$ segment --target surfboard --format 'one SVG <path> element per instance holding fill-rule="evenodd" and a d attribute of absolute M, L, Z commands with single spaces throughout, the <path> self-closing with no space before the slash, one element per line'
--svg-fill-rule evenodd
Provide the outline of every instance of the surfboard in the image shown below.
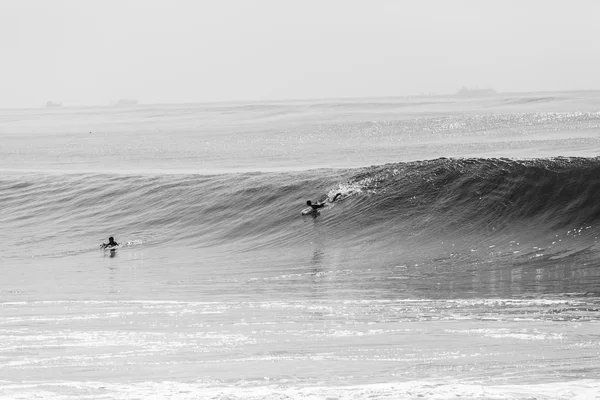
<path fill-rule="evenodd" d="M 118 245 L 116 246 L 111 246 L 103 247 L 103 250 L 109 250 L 113 251 L 118 249 L 121 247 Z M 102 248 L 102 245 L 101 246 Z"/>
<path fill-rule="evenodd" d="M 303 215 L 318 215 L 319 213 L 319 211 L 310 207 L 306 207 L 308 208 L 303 209 L 301 213 Z"/>

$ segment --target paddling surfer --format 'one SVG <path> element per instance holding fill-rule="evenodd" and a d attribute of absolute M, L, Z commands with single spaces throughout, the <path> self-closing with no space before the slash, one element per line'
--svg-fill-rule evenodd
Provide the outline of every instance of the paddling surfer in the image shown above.
<path fill-rule="evenodd" d="M 332 203 L 336 201 L 341 195 L 341 193 L 337 193 L 332 200 L 327 199 L 327 200 L 321 203 L 314 204 L 309 200 L 306 202 L 307 206 L 311 207 L 313 211 L 316 211 L 321 208 L 326 207 L 324 206 L 328 203 L 326 202 Z"/>
<path fill-rule="evenodd" d="M 109 243 L 106 244 L 104 243 L 100 246 L 105 249 L 105 248 L 118 246 L 120 245 L 116 242 L 115 242 L 113 237 L 109 237 Z"/>

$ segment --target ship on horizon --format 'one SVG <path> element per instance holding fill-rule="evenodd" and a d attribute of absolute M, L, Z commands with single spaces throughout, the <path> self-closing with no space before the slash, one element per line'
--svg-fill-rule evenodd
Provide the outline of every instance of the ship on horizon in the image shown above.
<path fill-rule="evenodd" d="M 47 108 L 57 108 L 62 107 L 62 103 L 56 103 L 52 101 L 47 101 L 46 105 L 44 106 Z"/>

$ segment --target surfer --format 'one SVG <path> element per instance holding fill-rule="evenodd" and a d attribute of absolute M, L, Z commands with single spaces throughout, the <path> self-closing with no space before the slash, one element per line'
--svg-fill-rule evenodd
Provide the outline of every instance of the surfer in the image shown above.
<path fill-rule="evenodd" d="M 116 242 L 115 242 L 113 237 L 109 237 L 109 243 L 107 244 L 103 243 L 101 246 L 102 248 L 113 247 L 120 245 Z"/>
<path fill-rule="evenodd" d="M 342 193 L 337 193 L 332 200 L 327 199 L 327 200 L 321 203 L 314 204 L 309 200 L 306 202 L 307 206 L 311 207 L 313 211 L 315 211 L 321 208 L 325 207 L 325 206 L 327 202 L 332 203 L 336 201 L 339 196 L 340 198 L 341 194 Z"/>
<path fill-rule="evenodd" d="M 307 206 L 311 207 L 313 211 L 315 211 L 319 209 L 319 208 L 323 208 L 325 205 L 325 203 L 323 203 L 311 204 L 313 203 L 309 200 L 306 202 Z"/>

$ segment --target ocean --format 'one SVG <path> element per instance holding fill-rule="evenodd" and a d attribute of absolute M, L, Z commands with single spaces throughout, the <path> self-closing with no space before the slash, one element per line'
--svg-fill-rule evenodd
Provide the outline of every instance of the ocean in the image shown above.
<path fill-rule="evenodd" d="M 600 399 L 600 91 L 513 93 L 485 97 L 431 96 L 366 99 L 293 100 L 276 102 L 148 105 L 0 110 L 0 259 L 0 399 L 325 399 Z M 315 214 L 301 216 L 307 200 L 324 201 L 342 195 Z M 121 246 L 116 252 L 99 248 L 111 235 Z"/>

